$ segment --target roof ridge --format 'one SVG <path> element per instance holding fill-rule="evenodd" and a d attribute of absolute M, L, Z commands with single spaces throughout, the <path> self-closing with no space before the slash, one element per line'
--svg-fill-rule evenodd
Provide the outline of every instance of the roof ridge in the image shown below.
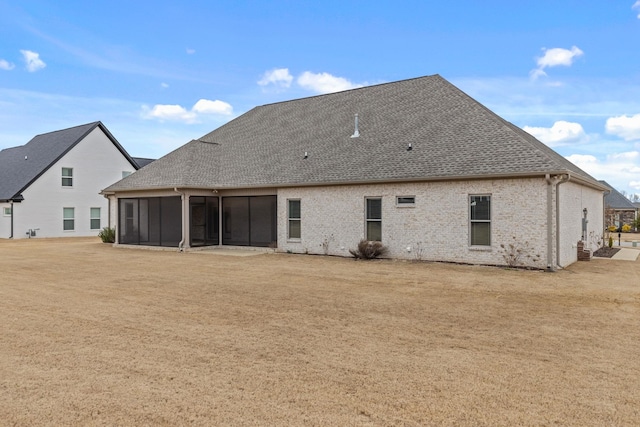
<path fill-rule="evenodd" d="M 338 94 L 343 94 L 349 92 L 359 91 L 365 89 L 369 89 L 394 84 L 404 83 L 416 80 L 431 78 L 435 78 L 437 77 L 445 81 L 439 74 L 435 74 L 431 75 L 427 75 L 399 80 L 395 81 L 385 82 L 368 85 L 337 91 L 336 92 L 322 93 L 303 97 L 264 104 L 255 107 L 252 109 L 266 107 L 274 105 L 290 103 L 298 101 L 306 100 L 330 96 Z"/>
<path fill-rule="evenodd" d="M 510 122 L 491 110 L 483 104 L 479 102 L 462 90 L 445 79 L 442 79 L 463 96 L 471 100 L 488 113 L 492 120 L 505 126 L 513 135 L 550 161 L 557 165 L 559 169 L 571 172 L 578 172 L 593 181 L 598 182 L 595 178 L 568 160 L 541 141 L 521 128 Z"/>

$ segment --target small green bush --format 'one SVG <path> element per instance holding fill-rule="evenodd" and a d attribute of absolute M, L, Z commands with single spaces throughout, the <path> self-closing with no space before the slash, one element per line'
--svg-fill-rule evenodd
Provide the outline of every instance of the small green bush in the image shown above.
<path fill-rule="evenodd" d="M 613 247 L 613 237 L 611 236 L 609 236 L 608 243 L 608 247 L 611 248 Z"/>
<path fill-rule="evenodd" d="M 349 251 L 354 258 L 359 259 L 374 259 L 387 254 L 389 249 L 379 241 L 370 241 L 363 239 L 358 244 L 357 249 L 349 249 Z"/>
<path fill-rule="evenodd" d="M 99 234 L 98 235 L 104 243 L 114 243 L 115 241 L 115 228 L 105 227 L 99 232 Z"/>

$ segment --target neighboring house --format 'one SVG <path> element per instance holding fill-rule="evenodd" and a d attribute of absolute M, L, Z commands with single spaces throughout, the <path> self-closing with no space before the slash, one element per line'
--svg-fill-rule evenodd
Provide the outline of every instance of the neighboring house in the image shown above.
<path fill-rule="evenodd" d="M 493 113 L 439 76 L 435 75 L 257 107 L 208 134 L 181 147 L 103 191 L 112 201 L 112 218 L 118 229 L 117 244 L 170 246 L 186 248 L 211 245 L 274 246 L 282 252 L 347 256 L 361 239 L 379 240 L 389 248 L 389 257 L 483 264 L 505 264 L 503 245 L 517 242 L 532 258 L 526 260 L 532 266 L 551 269 L 577 261 L 576 243 L 583 238 L 588 242 L 603 230 L 603 185 L 526 132 Z"/>
<path fill-rule="evenodd" d="M 108 200 L 99 194 L 100 190 L 139 169 L 138 163 L 130 156 L 101 122 L 87 124 L 36 136 L 25 145 L 6 149 L 0 151 L 0 238 L 96 236 L 102 227 L 108 225 Z"/>
<path fill-rule="evenodd" d="M 601 180 L 599 181 L 606 186 L 609 191 L 605 196 L 604 200 L 605 206 L 605 227 L 613 226 L 619 228 L 626 224 L 632 226 L 637 216 L 637 207 L 628 199 L 626 197 L 605 181 Z"/>

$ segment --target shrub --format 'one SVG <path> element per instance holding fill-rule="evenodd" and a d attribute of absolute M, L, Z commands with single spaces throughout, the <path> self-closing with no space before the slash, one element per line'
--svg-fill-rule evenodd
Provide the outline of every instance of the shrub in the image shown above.
<path fill-rule="evenodd" d="M 626 233 L 631 231 L 632 228 L 631 225 L 627 224 L 624 224 L 621 229 L 621 231 Z"/>
<path fill-rule="evenodd" d="M 613 237 L 611 236 L 609 236 L 608 243 L 608 247 L 611 248 L 613 247 Z"/>
<path fill-rule="evenodd" d="M 105 227 L 99 232 L 99 234 L 98 235 L 104 243 L 114 243 L 115 241 L 115 228 Z"/>
<path fill-rule="evenodd" d="M 611 232 L 615 232 L 619 229 L 614 225 L 610 225 L 609 227 L 608 225 L 608 231 Z"/>
<path fill-rule="evenodd" d="M 516 267 L 525 267 L 537 263 L 540 259 L 540 255 L 536 254 L 534 255 L 530 253 L 532 249 L 528 242 L 521 243 L 517 241 L 516 237 L 512 235 L 512 242 L 508 244 L 501 244 L 500 246 L 503 258 L 509 267 L 513 268 Z"/>
<path fill-rule="evenodd" d="M 374 259 L 387 254 L 389 249 L 379 241 L 370 241 L 362 239 L 358 244 L 356 249 L 349 249 L 349 251 L 354 258 L 359 259 Z"/>

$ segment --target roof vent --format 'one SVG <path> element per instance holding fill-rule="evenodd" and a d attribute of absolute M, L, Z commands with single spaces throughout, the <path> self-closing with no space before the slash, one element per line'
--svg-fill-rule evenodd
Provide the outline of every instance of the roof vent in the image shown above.
<path fill-rule="evenodd" d="M 304 153 L 304 157 L 302 158 L 307 159 L 308 157 L 308 153 L 306 150 Z"/>
<path fill-rule="evenodd" d="M 355 117 L 355 130 L 351 138 L 357 138 L 360 136 L 358 128 L 358 115 L 356 112 Z"/>
<path fill-rule="evenodd" d="M 26 160 L 28 160 L 28 156 L 26 154 L 24 158 Z"/>

